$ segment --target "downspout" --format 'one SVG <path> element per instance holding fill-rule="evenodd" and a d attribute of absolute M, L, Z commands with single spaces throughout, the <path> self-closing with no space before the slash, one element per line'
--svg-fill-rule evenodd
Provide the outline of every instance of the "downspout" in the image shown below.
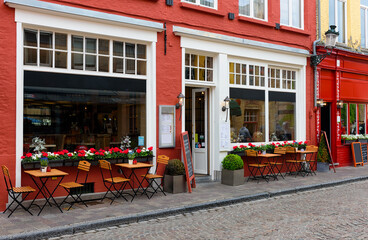
<path fill-rule="evenodd" d="M 313 55 L 316 55 L 316 44 L 321 41 L 321 20 L 320 18 L 321 16 L 320 11 L 321 13 L 320 4 L 320 0 L 318 0 L 318 8 L 317 6 L 318 12 L 318 39 L 313 42 Z M 314 107 L 317 107 L 317 66 L 314 66 Z"/>

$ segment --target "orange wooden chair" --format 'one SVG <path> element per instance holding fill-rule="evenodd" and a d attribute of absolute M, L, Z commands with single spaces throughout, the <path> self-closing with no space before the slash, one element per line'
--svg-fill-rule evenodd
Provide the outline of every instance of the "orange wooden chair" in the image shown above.
<path fill-rule="evenodd" d="M 302 173 L 302 162 L 303 164 L 304 160 L 299 160 L 295 148 L 290 146 L 287 146 L 286 149 L 286 160 L 285 160 L 287 168 L 287 173 L 284 175 L 288 174 L 290 175 L 295 174 L 295 177 L 300 174 L 301 175 L 304 177 L 304 176 Z"/>
<path fill-rule="evenodd" d="M 312 174 L 316 175 L 315 170 L 317 166 L 317 158 L 318 146 L 310 145 L 309 145 L 306 147 L 306 151 L 314 152 L 308 154 L 309 156 L 310 157 L 305 160 L 308 164 L 309 162 L 309 171 L 310 171 L 307 175 Z"/>
<path fill-rule="evenodd" d="M 279 154 L 282 156 L 280 157 L 273 158 L 273 160 L 269 162 L 269 163 L 271 170 L 275 175 L 276 179 L 278 178 L 276 177 L 280 175 L 284 180 L 284 177 L 281 172 L 284 164 L 284 158 L 286 153 L 286 149 L 281 147 L 278 147 L 274 149 L 274 154 Z"/>
<path fill-rule="evenodd" d="M 147 186 L 142 194 L 147 194 L 147 192 L 151 193 L 151 196 L 146 195 L 150 200 L 154 194 L 158 192 L 158 190 L 161 191 L 166 197 L 166 195 L 161 186 L 163 185 L 164 178 L 166 167 L 168 163 L 169 159 L 169 157 L 165 155 L 159 155 L 157 158 L 156 166 L 156 170 L 155 174 L 140 175 L 148 182 L 148 186 Z M 159 180 L 157 179 L 161 179 L 161 183 L 160 184 L 155 180 Z M 152 188 L 152 192 L 148 191 L 149 186 L 150 187 Z"/>
<path fill-rule="evenodd" d="M 68 193 L 68 194 L 60 205 L 62 205 L 64 202 L 69 204 L 71 206 L 68 208 L 68 212 L 72 206 L 76 203 L 80 202 L 84 204 L 87 208 L 88 207 L 86 203 L 81 199 L 82 192 L 81 189 L 87 182 L 88 175 L 90 168 L 91 164 L 87 161 L 79 161 L 77 173 L 76 178 L 74 182 L 69 182 L 61 183 L 60 186 L 64 188 Z M 82 183 L 78 182 L 78 178 L 80 175 L 80 171 L 81 171 L 85 172 L 85 176 L 84 183 Z M 70 195 L 72 197 L 74 201 L 69 202 L 65 201 L 67 200 Z M 76 197 L 72 196 L 76 194 Z"/>
<path fill-rule="evenodd" d="M 258 155 L 258 151 L 252 150 L 246 150 L 246 156 L 248 160 L 247 163 L 250 174 L 250 175 L 247 180 L 247 182 L 250 180 L 257 180 L 257 184 L 259 181 L 259 179 L 265 179 L 268 183 L 268 179 L 266 175 L 264 175 L 265 171 L 268 167 L 270 165 L 262 163 Z M 250 160 L 248 159 L 252 159 L 255 160 L 250 163 L 248 161 Z"/>
<path fill-rule="evenodd" d="M 3 213 L 5 213 L 8 209 L 11 213 L 7 216 L 10 217 L 13 213 L 19 206 L 29 213 L 29 214 L 33 215 L 29 210 L 29 209 L 33 205 L 34 199 L 31 203 L 27 208 L 23 205 L 23 201 L 26 199 L 29 194 L 36 191 L 35 189 L 29 186 L 17 187 L 13 187 L 10 176 L 8 168 L 4 165 L 3 164 L 2 169 L 3 173 L 6 187 L 8 192 L 9 197 L 13 200 L 12 201 L 4 211 Z M 12 210 L 9 208 L 15 203 L 17 203 L 16 207 Z M 20 194 L 25 194 L 25 195 L 22 200 L 17 199 L 22 195 Z"/>
<path fill-rule="evenodd" d="M 102 202 L 106 197 L 107 199 L 107 194 L 110 192 L 112 194 L 110 206 L 113 203 L 116 198 L 121 197 L 128 201 L 123 195 L 123 191 L 127 185 L 127 184 L 130 180 L 130 179 L 119 177 L 113 177 L 111 163 L 105 160 L 99 160 L 99 165 L 104 185 L 105 186 L 107 190 L 104 196 L 101 200 Z M 107 172 L 107 178 L 104 177 L 104 171 Z M 112 187 L 116 192 L 117 193 L 112 192 Z M 117 189 L 116 185 L 120 185 L 119 189 L 118 187 Z"/>

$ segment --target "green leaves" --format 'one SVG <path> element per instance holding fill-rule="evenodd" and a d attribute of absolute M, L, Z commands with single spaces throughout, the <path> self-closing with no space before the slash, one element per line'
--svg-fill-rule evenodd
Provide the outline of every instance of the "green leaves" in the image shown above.
<path fill-rule="evenodd" d="M 244 165 L 243 161 L 240 156 L 233 154 L 229 154 L 223 159 L 222 164 L 223 168 L 227 170 L 235 170 L 242 169 Z"/>

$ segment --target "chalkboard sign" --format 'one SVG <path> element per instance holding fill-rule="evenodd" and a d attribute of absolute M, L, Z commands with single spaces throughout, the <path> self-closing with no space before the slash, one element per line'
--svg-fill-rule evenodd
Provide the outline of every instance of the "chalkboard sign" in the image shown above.
<path fill-rule="evenodd" d="M 180 137 L 182 150 L 184 157 L 184 162 L 186 174 L 187 182 L 188 186 L 188 190 L 191 194 L 192 190 L 192 186 L 194 188 L 196 187 L 195 182 L 195 178 L 193 168 L 193 164 L 191 152 L 190 147 L 190 142 L 188 134 L 188 132 L 183 132 L 181 135 L 181 139 Z"/>
<path fill-rule="evenodd" d="M 365 163 L 367 163 L 367 144 L 361 144 L 362 154 L 364 164 Z"/>
<path fill-rule="evenodd" d="M 355 168 L 357 165 L 364 165 L 362 154 L 361 143 L 359 142 L 355 142 L 351 144 L 353 157 L 354 164 Z"/>

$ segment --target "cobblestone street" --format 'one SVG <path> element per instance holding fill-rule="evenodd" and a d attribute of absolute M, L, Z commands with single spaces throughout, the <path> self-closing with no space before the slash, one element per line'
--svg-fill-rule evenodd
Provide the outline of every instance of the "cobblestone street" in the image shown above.
<path fill-rule="evenodd" d="M 368 181 L 363 181 L 330 188 L 311 191 L 277 197 L 258 201 L 243 203 L 185 214 L 125 225 L 116 226 L 104 229 L 98 229 L 72 235 L 67 235 L 60 237 L 67 239 L 172 239 L 368 239 L 368 231 L 366 227 L 368 216 L 367 204 L 368 200 Z"/>

